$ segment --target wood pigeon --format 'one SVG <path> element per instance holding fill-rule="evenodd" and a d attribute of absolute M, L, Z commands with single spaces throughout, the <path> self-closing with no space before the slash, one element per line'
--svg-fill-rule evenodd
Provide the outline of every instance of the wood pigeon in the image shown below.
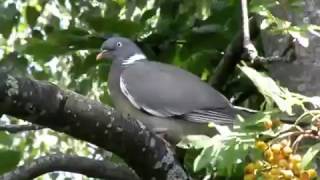
<path fill-rule="evenodd" d="M 110 94 L 116 109 L 126 116 L 130 116 L 142 122 L 148 128 L 156 133 L 160 133 L 171 143 L 176 144 L 184 135 L 199 134 L 213 135 L 218 132 L 213 128 L 208 128 L 208 123 L 212 122 L 218 125 L 223 125 L 232 126 L 237 111 L 223 95 L 196 76 L 184 70 L 174 66 L 157 62 L 150 61 L 136 44 L 127 38 L 119 37 L 111 37 L 102 44 L 101 51 L 97 56 L 97 60 L 102 59 L 113 59 L 108 79 L 108 85 Z"/>

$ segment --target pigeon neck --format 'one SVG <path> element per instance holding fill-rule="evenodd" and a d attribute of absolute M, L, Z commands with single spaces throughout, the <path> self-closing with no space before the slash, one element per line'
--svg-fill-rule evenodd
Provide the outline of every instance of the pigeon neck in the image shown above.
<path fill-rule="evenodd" d="M 133 64 L 138 61 L 145 60 L 146 60 L 146 56 L 142 53 L 137 53 L 127 58 L 122 60 L 121 63 L 123 66 L 127 66 L 131 64 Z"/>

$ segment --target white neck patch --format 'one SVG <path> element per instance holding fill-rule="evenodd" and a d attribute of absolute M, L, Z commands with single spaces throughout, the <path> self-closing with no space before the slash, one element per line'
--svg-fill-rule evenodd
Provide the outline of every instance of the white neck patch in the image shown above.
<path fill-rule="evenodd" d="M 135 54 L 133 55 L 128 58 L 124 60 L 122 64 L 125 65 L 131 64 L 135 62 L 136 61 L 142 60 L 146 59 L 146 56 L 143 54 Z"/>

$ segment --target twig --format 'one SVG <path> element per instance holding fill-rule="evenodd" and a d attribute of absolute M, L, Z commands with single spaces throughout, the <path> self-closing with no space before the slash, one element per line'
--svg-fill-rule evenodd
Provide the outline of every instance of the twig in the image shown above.
<path fill-rule="evenodd" d="M 249 19 L 248 14 L 247 0 L 241 0 L 242 20 L 243 38 L 243 46 L 245 53 L 248 57 L 249 60 L 253 61 L 258 55 L 257 51 L 255 47 L 252 43 L 250 39 L 250 38 Z"/>

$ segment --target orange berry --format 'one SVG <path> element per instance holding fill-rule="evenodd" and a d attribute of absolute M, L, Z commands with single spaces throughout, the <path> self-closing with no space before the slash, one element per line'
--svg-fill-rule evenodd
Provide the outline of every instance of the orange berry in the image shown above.
<path fill-rule="evenodd" d="M 307 171 L 302 171 L 300 174 L 300 175 L 299 179 L 302 180 L 310 180 L 310 179 L 309 175 Z"/>
<path fill-rule="evenodd" d="M 255 164 L 253 163 L 248 163 L 250 164 L 246 165 L 245 170 L 245 174 L 253 174 L 256 168 Z"/>

